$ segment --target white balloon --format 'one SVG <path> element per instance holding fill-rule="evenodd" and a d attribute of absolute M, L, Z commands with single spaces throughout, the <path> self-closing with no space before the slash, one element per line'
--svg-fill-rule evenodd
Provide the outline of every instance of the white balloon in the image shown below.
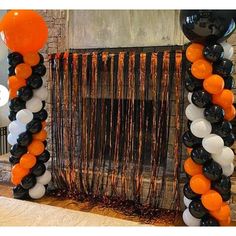
<path fill-rule="evenodd" d="M 17 121 L 22 122 L 20 123 L 26 124 L 30 122 L 33 118 L 33 114 L 30 110 L 26 109 L 21 109 L 23 110 L 18 111 L 16 115 L 16 117 Z"/>
<path fill-rule="evenodd" d="M 42 100 L 46 100 L 48 95 L 48 91 L 46 87 L 45 86 L 41 86 L 39 89 L 35 89 L 34 92 L 34 96 L 37 97 Z"/>
<path fill-rule="evenodd" d="M 184 196 L 183 202 L 184 200 L 184 204 L 188 209 L 190 202 L 191 204 L 192 200 L 187 198 L 187 197 Z"/>
<path fill-rule="evenodd" d="M 198 219 L 192 216 L 191 213 L 190 214 L 188 207 L 183 213 L 183 219 L 184 223 L 188 226 L 200 226 L 200 219 Z"/>
<path fill-rule="evenodd" d="M 4 86 L 0 84 L 0 107 L 2 107 L 6 104 L 7 104 L 9 97 L 9 93 L 8 89 Z"/>
<path fill-rule="evenodd" d="M 202 144 L 204 148 L 204 149 L 210 153 L 215 154 L 221 153 L 222 151 L 224 146 L 224 142 L 222 138 L 218 135 L 215 134 L 211 134 L 203 138 L 202 143 Z"/>
<path fill-rule="evenodd" d="M 204 110 L 203 108 L 199 108 L 193 104 L 189 104 L 186 108 L 185 112 L 186 116 L 189 120 L 193 121 L 200 118 L 204 118 Z"/>
<path fill-rule="evenodd" d="M 36 183 L 36 184 L 33 188 L 29 189 L 29 196 L 33 199 L 38 199 L 44 196 L 44 195 L 46 191 L 45 186 L 40 183 Z"/>
<path fill-rule="evenodd" d="M 224 146 L 222 152 L 217 154 L 213 154 L 212 157 L 214 160 L 215 161 L 222 166 L 226 166 L 231 164 L 233 162 L 234 158 L 234 152 L 230 148 L 225 146 L 225 148 Z"/>
<path fill-rule="evenodd" d="M 203 138 L 210 134 L 212 130 L 212 127 L 210 122 L 205 119 L 201 118 L 195 120 L 191 123 L 190 128 L 191 131 L 196 137 Z"/>
<path fill-rule="evenodd" d="M 51 172 L 47 170 L 46 170 L 42 176 L 37 177 L 37 183 L 40 183 L 44 185 L 48 184 L 51 180 L 52 176 L 51 177 Z"/>
<path fill-rule="evenodd" d="M 17 143 L 17 140 L 18 136 L 14 135 L 10 133 L 9 133 L 7 137 L 7 140 L 9 144 L 13 146 L 13 145 Z"/>
<path fill-rule="evenodd" d="M 187 95 L 189 103 L 190 103 L 191 105 L 192 101 L 191 98 L 192 100 L 192 95 L 193 93 L 192 92 L 188 92 L 188 95 Z"/>
<path fill-rule="evenodd" d="M 234 164 L 232 163 L 226 166 L 222 166 L 223 174 L 223 175 L 227 176 L 231 176 L 233 174 L 234 170 Z"/>
<path fill-rule="evenodd" d="M 32 98 L 26 102 L 26 108 L 32 112 L 34 113 L 38 112 L 42 109 L 43 105 L 41 100 L 37 97 L 34 97 Z"/>
<path fill-rule="evenodd" d="M 26 131 L 26 125 L 19 122 L 20 121 L 14 120 L 16 121 L 12 121 L 9 125 L 8 128 L 10 133 L 16 136 L 17 136 L 22 133 Z"/>
<path fill-rule="evenodd" d="M 224 41 L 224 42 L 221 43 L 222 48 L 223 46 L 224 52 L 224 58 L 231 59 L 234 53 L 234 49 L 233 46 L 228 43 Z"/>

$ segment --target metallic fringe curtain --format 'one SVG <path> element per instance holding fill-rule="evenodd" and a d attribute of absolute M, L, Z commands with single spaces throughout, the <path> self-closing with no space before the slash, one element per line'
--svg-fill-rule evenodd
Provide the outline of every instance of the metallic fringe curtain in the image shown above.
<path fill-rule="evenodd" d="M 69 53 L 63 53 L 50 55 L 51 112 L 52 164 L 52 168 L 55 184 L 59 190 L 64 190 L 65 196 L 80 200 L 87 199 L 94 200 L 112 207 L 120 206 L 125 212 L 132 206 L 132 211 L 139 215 L 145 214 L 142 209 L 157 209 L 164 208 L 178 211 L 180 207 L 180 191 L 179 184 L 182 149 L 181 138 L 184 101 L 183 79 L 185 67 L 185 58 L 181 48 L 168 47 L 166 51 L 157 47 L 149 51 L 143 51 L 132 49 L 110 51 L 106 49 L 98 51 L 74 50 Z"/>

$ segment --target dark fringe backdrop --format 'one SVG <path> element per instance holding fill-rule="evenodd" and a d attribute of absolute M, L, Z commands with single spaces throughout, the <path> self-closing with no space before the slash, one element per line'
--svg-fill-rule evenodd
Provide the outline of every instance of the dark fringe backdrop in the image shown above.
<path fill-rule="evenodd" d="M 174 46 L 170 47 L 134 48 L 87 50 L 72 50 L 68 53 L 59 53 L 50 55 L 50 82 L 51 88 L 52 162 L 53 180 L 61 195 L 78 200 L 87 200 L 99 202 L 103 205 L 121 209 L 125 213 L 153 216 L 160 214 L 159 208 L 165 208 L 177 212 L 180 208 L 180 190 L 179 185 L 182 150 L 181 137 L 184 106 L 184 91 L 183 78 L 185 70 L 185 58 L 181 47 Z"/>

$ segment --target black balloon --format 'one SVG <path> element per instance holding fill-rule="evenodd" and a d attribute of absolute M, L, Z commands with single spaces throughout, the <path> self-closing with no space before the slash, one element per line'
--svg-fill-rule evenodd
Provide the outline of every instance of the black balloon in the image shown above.
<path fill-rule="evenodd" d="M 42 129 L 42 125 L 41 121 L 37 119 L 33 119 L 33 120 L 29 122 L 26 126 L 27 131 L 31 132 L 33 134 L 37 133 Z"/>
<path fill-rule="evenodd" d="M 229 75 L 230 76 L 224 77 L 223 76 L 224 82 L 224 88 L 227 89 L 231 90 L 234 86 L 234 81 L 233 77 Z"/>
<path fill-rule="evenodd" d="M 212 62 L 215 62 L 223 58 L 224 54 L 224 50 L 222 46 L 219 44 L 210 44 L 212 45 L 207 45 L 204 47 L 203 54 L 206 59 Z"/>
<path fill-rule="evenodd" d="M 23 60 L 23 56 L 19 53 L 17 52 L 13 52 L 9 54 L 8 57 L 8 63 L 12 66 L 14 67 L 18 65 L 19 64 L 24 62 Z"/>
<path fill-rule="evenodd" d="M 18 162 L 19 164 L 20 158 L 14 156 L 10 156 L 9 158 L 9 162 L 13 165 L 17 164 Z"/>
<path fill-rule="evenodd" d="M 11 147 L 10 151 L 11 155 L 15 156 L 15 157 L 19 158 L 24 154 L 27 152 L 27 148 L 19 145 L 20 144 L 15 144 Z"/>
<path fill-rule="evenodd" d="M 35 186 L 35 185 L 37 181 L 35 176 L 31 174 L 30 174 L 26 176 L 22 179 L 21 184 L 21 186 L 25 189 L 29 189 Z"/>
<path fill-rule="evenodd" d="M 230 147 L 234 144 L 235 138 L 234 134 L 232 133 L 231 133 L 225 137 L 223 137 L 224 145 Z"/>
<path fill-rule="evenodd" d="M 41 109 L 39 112 L 32 114 L 34 115 L 34 119 L 37 119 L 41 121 L 45 121 L 47 119 L 48 115 L 47 111 L 45 109 Z"/>
<path fill-rule="evenodd" d="M 201 195 L 199 195 L 192 191 L 191 187 L 190 187 L 189 183 L 187 183 L 184 185 L 183 192 L 185 197 L 189 199 L 193 199 L 192 200 L 197 198 Z"/>
<path fill-rule="evenodd" d="M 8 69 L 8 76 L 12 76 L 15 75 L 15 67 L 14 66 L 10 66 Z"/>
<path fill-rule="evenodd" d="M 200 146 L 202 142 L 202 139 L 197 137 L 192 134 L 190 130 L 189 130 L 185 132 L 182 137 L 183 142 L 186 147 L 193 148 Z"/>
<path fill-rule="evenodd" d="M 231 186 L 231 182 L 230 177 L 228 177 L 224 175 L 222 175 L 222 176 L 219 180 L 212 182 L 212 188 L 213 188 L 221 194 L 228 194 L 230 192 Z"/>
<path fill-rule="evenodd" d="M 194 216 L 194 217 L 199 219 L 205 216 L 208 212 L 206 208 L 205 208 L 201 202 L 201 200 L 197 199 L 194 200 L 193 199 L 189 205 L 189 210 L 192 216 Z"/>
<path fill-rule="evenodd" d="M 50 153 L 46 150 L 44 150 L 44 151 L 41 155 L 37 156 L 37 161 L 45 163 L 46 162 L 50 159 Z"/>
<path fill-rule="evenodd" d="M 31 170 L 31 174 L 36 175 L 34 176 L 38 177 L 44 174 L 46 170 L 46 167 L 43 162 L 41 162 L 37 161 L 37 162 L 33 168 Z"/>
<path fill-rule="evenodd" d="M 215 105 L 212 105 L 210 106 L 206 108 L 205 107 L 204 114 L 205 118 L 211 123 L 217 123 L 223 121 L 224 117 L 224 113 L 225 114 L 223 109 L 219 106 Z"/>
<path fill-rule="evenodd" d="M 231 16 L 222 11 L 214 10 L 180 10 L 180 25 L 185 35 L 190 41 L 203 43 L 204 44 L 211 44 L 222 41 L 228 38 L 232 34 L 235 29 L 235 23 Z"/>
<path fill-rule="evenodd" d="M 44 101 L 42 101 L 42 108 L 43 110 L 46 104 L 46 102 Z"/>
<path fill-rule="evenodd" d="M 15 112 L 12 110 L 10 110 L 10 112 L 8 116 L 9 120 L 12 121 L 16 120 L 16 112 Z"/>
<path fill-rule="evenodd" d="M 33 74 L 36 74 L 40 76 L 44 76 L 46 73 L 46 68 L 43 64 L 39 64 L 31 68 L 33 69 Z"/>
<path fill-rule="evenodd" d="M 211 159 L 211 154 L 206 151 L 201 145 L 200 147 L 194 148 L 191 152 L 191 157 L 193 160 L 195 162 L 202 165 L 211 160 L 212 158 Z"/>
<path fill-rule="evenodd" d="M 29 132 L 27 131 L 22 133 L 18 136 L 17 141 L 17 142 L 19 145 L 27 147 L 31 142 L 32 140 L 32 134 Z"/>
<path fill-rule="evenodd" d="M 37 89 L 41 87 L 43 83 L 43 80 L 42 79 L 39 75 L 33 74 L 27 79 L 27 84 L 30 88 L 35 89 Z"/>
<path fill-rule="evenodd" d="M 17 98 L 12 98 L 14 99 L 10 100 L 9 104 L 9 108 L 15 112 L 17 113 L 19 110 L 24 109 L 25 109 L 25 102 L 16 97 Z"/>
<path fill-rule="evenodd" d="M 211 103 L 211 95 L 207 92 L 203 90 L 196 90 L 198 91 L 194 91 L 191 98 L 193 104 L 197 106 L 197 107 L 204 108 L 210 105 Z"/>
<path fill-rule="evenodd" d="M 24 86 L 20 88 L 17 92 L 18 97 L 23 101 L 27 101 L 31 99 L 33 97 L 33 93 L 32 89 L 28 86 Z"/>
<path fill-rule="evenodd" d="M 216 74 L 218 74 L 222 76 L 222 77 L 226 77 L 230 75 L 233 71 L 233 64 L 231 60 L 225 58 L 219 61 L 214 63 L 213 66 L 213 72 Z"/>
<path fill-rule="evenodd" d="M 192 76 L 188 74 L 187 73 L 185 80 L 185 86 L 186 90 L 188 90 L 190 92 L 196 91 L 197 90 L 202 89 L 203 85 L 203 81 L 199 79 L 197 79 Z"/>
<path fill-rule="evenodd" d="M 231 123 L 227 121 L 222 121 L 224 122 L 217 123 L 212 125 L 212 133 L 214 133 L 222 137 L 226 137 L 227 136 L 231 133 L 232 129 L 232 125 Z"/>
<path fill-rule="evenodd" d="M 187 126 L 189 130 L 192 122 L 191 120 L 187 120 Z"/>
<path fill-rule="evenodd" d="M 211 216 L 207 214 L 208 215 L 206 215 L 202 218 L 200 222 L 200 226 L 219 226 L 219 222 L 214 218 Z"/>
<path fill-rule="evenodd" d="M 14 198 L 19 199 L 20 199 L 24 200 L 29 198 L 28 192 L 29 191 L 25 189 L 20 185 L 18 185 L 14 187 L 13 190 L 13 194 Z"/>
<path fill-rule="evenodd" d="M 43 64 L 44 62 L 44 58 L 42 54 L 38 53 L 40 57 L 40 62 L 39 63 Z"/>
<path fill-rule="evenodd" d="M 223 201 L 227 201 L 231 199 L 231 191 L 229 191 L 229 192 L 221 194 L 221 196 L 223 200 Z"/>
<path fill-rule="evenodd" d="M 221 178 L 222 172 L 222 168 L 218 163 L 213 160 L 209 162 L 208 162 L 203 165 L 203 175 L 209 179 L 209 180 L 214 181 L 215 181 Z"/>

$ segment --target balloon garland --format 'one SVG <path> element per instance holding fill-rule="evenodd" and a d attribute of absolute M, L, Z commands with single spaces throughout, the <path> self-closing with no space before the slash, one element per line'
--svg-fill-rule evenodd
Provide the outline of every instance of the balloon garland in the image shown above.
<path fill-rule="evenodd" d="M 234 100 L 234 96 L 231 90 L 233 85 L 233 79 L 231 75 L 233 71 L 233 62 L 230 60 L 233 54 L 233 47 L 225 41 L 235 30 L 235 21 L 233 17 L 234 12 L 230 11 L 202 10 L 182 10 L 180 14 L 180 23 L 184 34 L 191 42 L 186 51 L 186 57 L 190 64 L 185 81 L 185 86 L 188 92 L 188 99 L 190 103 L 186 108 L 185 113 L 188 120 L 188 129 L 183 135 L 183 143 L 187 147 L 188 157 L 184 164 L 184 169 L 189 180 L 185 185 L 183 190 L 184 194 L 184 203 L 186 208 L 183 214 L 183 220 L 186 225 L 191 226 L 226 226 L 231 224 L 230 212 L 229 201 L 231 194 L 231 184 L 230 177 L 234 170 L 233 159 L 234 161 L 234 153 L 230 148 L 234 142 L 234 136 L 232 132 L 232 126 L 230 122 L 234 118 L 236 113 L 233 104 Z"/>
<path fill-rule="evenodd" d="M 12 164 L 11 181 L 15 186 L 13 189 L 14 198 L 21 199 L 25 199 L 29 198 L 36 199 L 43 197 L 45 193 L 47 184 L 51 181 L 51 173 L 46 168 L 45 163 L 49 160 L 50 156 L 49 152 L 45 149 L 47 145 L 46 139 L 48 134 L 45 129 L 47 116 L 47 112 L 44 108 L 47 95 L 47 91 L 42 78 L 46 73 L 46 69 L 43 56 L 37 51 L 45 45 L 47 39 L 48 33 L 47 25 L 41 16 L 33 10 L 12 10 L 5 14 L 0 24 L 1 37 L 6 45 L 12 52 L 8 55 L 9 69 L 9 76 L 8 80 L 9 90 L 9 106 L 10 110 L 9 119 L 10 119 L 8 141 L 11 146 L 9 161 Z"/>

